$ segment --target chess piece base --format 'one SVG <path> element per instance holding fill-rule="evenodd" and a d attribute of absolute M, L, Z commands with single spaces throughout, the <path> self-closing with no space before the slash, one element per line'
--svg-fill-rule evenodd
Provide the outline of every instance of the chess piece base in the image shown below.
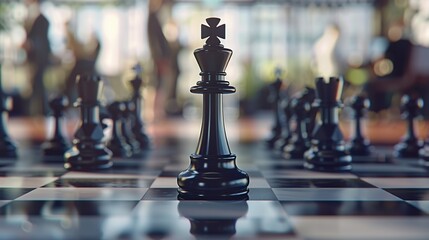
<path fill-rule="evenodd" d="M 271 149 L 275 147 L 276 142 L 281 139 L 282 134 L 281 132 L 281 128 L 273 128 L 272 131 L 272 135 L 268 140 L 267 138 L 266 143 L 267 147 Z"/>
<path fill-rule="evenodd" d="M 131 147 L 124 141 L 123 141 L 116 139 L 114 141 L 112 140 L 107 147 L 112 153 L 113 157 L 131 157 L 133 154 Z"/>
<path fill-rule="evenodd" d="M 349 151 L 352 156 L 367 156 L 371 155 L 371 146 L 368 142 L 363 139 L 355 139 L 351 142 L 350 146 Z"/>
<path fill-rule="evenodd" d="M 284 147 L 283 149 L 284 155 L 283 153 L 284 158 L 289 159 L 301 159 L 303 158 L 305 153 L 309 148 L 308 144 L 306 142 L 302 141 L 296 141 L 294 142 L 289 144 Z"/>
<path fill-rule="evenodd" d="M 305 154 L 306 161 L 304 165 L 305 168 L 310 170 L 332 172 L 342 172 L 349 171 L 353 168 L 351 164 L 352 160 L 351 156 L 345 152 L 341 150 L 317 150 L 309 149 Z"/>
<path fill-rule="evenodd" d="M 17 150 L 15 144 L 7 137 L 3 137 L 3 138 L 0 142 L 0 158 L 16 158 L 17 156 Z"/>
<path fill-rule="evenodd" d="M 63 140 L 60 140 L 52 139 L 49 141 L 44 143 L 42 147 L 45 156 L 64 156 L 65 152 L 66 152 L 70 149 L 70 145 Z"/>
<path fill-rule="evenodd" d="M 225 156 L 204 156 L 193 154 L 191 157 L 191 163 L 188 169 L 180 173 L 178 177 L 179 193 L 178 199 L 196 199 L 209 200 L 248 199 L 248 190 L 249 178 L 247 174 L 236 167 L 235 161 L 236 156 L 232 154 Z"/>
<path fill-rule="evenodd" d="M 139 132 L 135 134 L 135 138 L 140 145 L 140 150 L 147 150 L 151 148 L 151 142 L 148 136 L 144 133 Z"/>
<path fill-rule="evenodd" d="M 65 153 L 65 158 L 66 162 L 63 166 L 68 170 L 85 171 L 108 169 L 112 166 L 112 160 L 111 162 L 112 153 L 101 144 L 96 145 L 92 148 L 83 149 L 75 146 L 71 149 Z"/>
<path fill-rule="evenodd" d="M 422 142 L 417 140 L 418 139 L 407 139 L 403 141 L 394 146 L 394 155 L 395 157 L 406 158 L 412 158 L 419 157 L 419 151 L 423 146 Z"/>

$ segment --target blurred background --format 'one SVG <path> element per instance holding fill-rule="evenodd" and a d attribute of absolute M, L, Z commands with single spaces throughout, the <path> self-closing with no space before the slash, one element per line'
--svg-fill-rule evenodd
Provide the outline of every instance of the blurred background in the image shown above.
<path fill-rule="evenodd" d="M 195 116 L 201 103 L 200 96 L 189 93 L 189 88 L 199 80 L 199 69 L 192 52 L 204 44 L 200 37 L 200 25 L 210 16 L 220 17 L 228 30 L 223 44 L 235 52 L 227 69 L 227 80 L 237 87 L 237 94 L 227 96 L 225 101 L 227 116 L 252 116 L 270 108 L 268 86 L 275 81 L 275 70 L 280 68 L 284 94 L 290 95 L 308 85 L 312 87 L 315 76 L 343 76 L 346 82 L 344 99 L 363 91 L 371 99 L 371 116 L 377 118 L 399 118 L 400 97 L 405 93 L 419 94 L 425 101 L 429 95 L 429 1 L 423 0 L 279 0 L 273 1 L 249 0 L 32 0 L 0 0 L 0 55 L 2 84 L 5 92 L 13 97 L 15 104 L 11 116 L 42 116 L 48 114 L 47 99 L 60 94 L 66 94 L 73 102 L 76 98 L 74 87 L 76 74 L 91 72 L 101 75 L 105 81 L 104 101 L 108 103 L 116 99 L 126 99 L 131 96 L 128 81 L 133 78 L 132 65 L 142 63 L 145 83 L 144 95 L 145 99 L 144 115 L 148 121 L 173 116 Z M 429 117 L 429 103 L 424 115 Z"/>

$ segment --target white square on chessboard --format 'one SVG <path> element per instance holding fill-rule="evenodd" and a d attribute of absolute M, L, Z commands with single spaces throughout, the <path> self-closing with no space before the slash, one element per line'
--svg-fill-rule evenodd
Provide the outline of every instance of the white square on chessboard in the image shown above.
<path fill-rule="evenodd" d="M 425 200 L 427 201 L 406 201 L 409 203 L 420 209 L 428 214 L 429 214 L 429 200 Z"/>
<path fill-rule="evenodd" d="M 296 178 L 305 179 L 317 178 L 324 179 L 345 179 L 356 178 L 358 177 L 350 173 L 334 173 L 316 172 L 304 170 L 263 170 L 262 173 L 265 177 L 269 178 L 298 179 Z"/>
<path fill-rule="evenodd" d="M 65 179 L 152 179 L 156 178 L 157 175 L 159 175 L 160 171 L 157 172 L 152 174 L 147 175 L 143 174 L 142 175 L 138 174 L 119 174 L 105 173 L 107 174 L 101 173 L 79 172 L 69 172 L 65 174 L 60 178 Z"/>
<path fill-rule="evenodd" d="M 390 240 L 394 239 L 399 240 L 422 239 L 428 239 L 429 233 L 429 218 L 425 217 L 379 216 L 375 217 L 355 216 L 292 216 L 289 218 L 292 223 L 299 236 L 305 239 L 353 240 L 362 239 L 377 239 Z"/>
<path fill-rule="evenodd" d="M 0 203 L 0 207 L 5 205 L 9 203 L 10 202 L 12 201 L 8 200 L 1 200 Z"/>
<path fill-rule="evenodd" d="M 38 188 L 16 199 L 17 201 L 22 200 L 32 200 L 30 201 L 39 200 L 113 200 L 111 201 L 120 200 L 140 200 L 144 195 L 148 189 L 146 188 Z"/>
<path fill-rule="evenodd" d="M 151 188 L 176 188 L 178 187 L 177 182 L 177 178 L 175 177 L 159 177 L 155 179 L 151 186 Z"/>
<path fill-rule="evenodd" d="M 277 197 L 281 201 L 400 201 L 401 199 L 381 189 L 375 188 L 273 188 L 273 191 Z"/>
<path fill-rule="evenodd" d="M 52 182 L 56 180 L 58 178 L 56 177 L 19 177 L 13 176 L 15 177 L 0 177 L 0 186 L 3 188 L 37 188 Z"/>
<path fill-rule="evenodd" d="M 189 166 L 189 165 L 188 161 L 187 163 L 183 162 L 182 164 L 166 165 L 163 170 L 166 171 L 182 171 L 186 170 Z"/>
<path fill-rule="evenodd" d="M 361 179 L 377 187 L 382 188 L 429 188 L 429 178 L 363 178 Z"/>
<path fill-rule="evenodd" d="M 251 176 L 250 181 L 249 188 L 270 188 L 270 186 L 266 180 L 265 178 L 260 178 L 254 177 L 252 178 Z"/>

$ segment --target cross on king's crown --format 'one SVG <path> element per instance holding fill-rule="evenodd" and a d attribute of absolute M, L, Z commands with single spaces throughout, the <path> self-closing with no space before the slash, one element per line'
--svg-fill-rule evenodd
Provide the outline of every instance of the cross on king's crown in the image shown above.
<path fill-rule="evenodd" d="M 219 24 L 220 20 L 221 19 L 213 17 L 211 18 L 207 18 L 206 21 L 208 25 L 208 26 L 201 24 L 201 39 L 208 38 L 205 43 L 208 45 L 219 45 L 221 41 L 217 38 L 219 38 L 225 39 L 225 24 L 223 24 L 219 26 L 216 26 Z"/>

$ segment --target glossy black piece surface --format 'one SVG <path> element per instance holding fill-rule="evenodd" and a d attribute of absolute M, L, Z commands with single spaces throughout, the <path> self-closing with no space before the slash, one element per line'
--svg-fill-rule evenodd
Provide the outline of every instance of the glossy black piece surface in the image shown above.
<path fill-rule="evenodd" d="M 51 159 L 56 160 L 64 163 L 64 156 L 65 152 L 69 150 L 71 146 L 69 142 L 66 139 L 62 130 L 64 110 L 69 106 L 69 102 L 66 96 L 60 96 L 53 99 L 48 103 L 52 111 L 54 119 L 54 129 L 53 136 L 48 141 L 43 144 L 43 150 L 45 156 L 52 156 L 56 157 Z"/>
<path fill-rule="evenodd" d="M 141 66 L 137 64 L 134 68 L 135 74 L 134 79 L 130 81 L 133 93 L 131 100 L 135 106 L 127 109 L 131 112 L 130 118 L 132 131 L 134 134 L 134 138 L 139 142 L 140 146 L 139 146 L 142 151 L 145 150 L 150 149 L 151 145 L 150 139 L 146 132 L 144 127 L 144 123 L 141 115 L 142 113 L 142 97 L 141 92 L 143 84 L 143 80 L 140 76 L 142 70 Z M 137 149 L 134 151 L 137 153 Z"/>
<path fill-rule="evenodd" d="M 132 154 L 132 148 L 127 142 L 123 134 L 123 122 L 124 124 L 123 117 L 124 119 L 123 113 L 126 109 L 126 104 L 123 102 L 115 101 L 108 106 L 108 110 L 110 114 L 111 118 L 113 122 L 112 133 L 112 137 L 107 145 L 108 149 L 112 151 L 113 157 L 130 157 Z"/>
<path fill-rule="evenodd" d="M 343 88 L 343 80 L 332 76 L 327 83 L 323 78 L 316 78 L 316 87 L 317 97 L 313 105 L 319 109 L 320 116 L 320 120 L 316 128 L 312 137 L 312 146 L 305 154 L 306 161 L 304 167 L 311 170 L 322 171 L 350 171 L 352 167 L 351 164 L 352 159 L 345 147 L 342 133 L 339 127 L 339 108 L 342 105 L 340 100 Z"/>
<path fill-rule="evenodd" d="M 99 98 L 101 97 L 102 89 L 102 81 L 98 76 L 85 75 L 77 77 L 77 82 L 79 98 L 75 104 L 75 106 L 80 108 L 81 118 L 81 122 L 79 127 L 75 134 L 75 137 L 73 141 L 73 148 L 66 152 L 65 155 L 66 162 L 63 166 L 67 169 L 74 170 L 83 170 L 81 171 L 104 169 L 110 168 L 112 164 L 111 160 L 112 152 L 108 150 L 102 140 L 104 136 L 102 127 L 99 116 Z"/>
<path fill-rule="evenodd" d="M 293 112 L 295 117 L 296 123 L 296 127 L 291 136 L 287 145 L 283 149 L 284 157 L 288 159 L 302 159 L 305 153 L 310 147 L 311 133 L 310 126 L 312 123 L 314 117 L 312 109 L 312 104 L 315 98 L 315 93 L 314 89 L 308 87 L 291 100 L 290 104 L 291 112 Z"/>
<path fill-rule="evenodd" d="M 3 91 L 1 71 L 2 66 L 0 64 L 0 115 L 1 113 L 0 120 L 0 158 L 17 158 L 17 149 L 15 144 L 10 137 L 7 127 L 7 124 L 9 112 L 12 108 L 12 99 Z"/>
<path fill-rule="evenodd" d="M 223 47 L 217 37 L 225 36 L 221 30 L 225 28 L 217 25 L 221 20 L 217 18 L 208 18 L 207 22 L 209 26 L 202 27 L 203 31 L 202 36 L 210 36 L 203 48 L 196 49 L 194 53 L 201 70 L 201 81 L 197 82 L 197 85 L 191 88 L 191 93 L 196 93 L 203 94 L 203 113 L 201 130 L 198 145 L 195 153 L 190 156 L 191 160 L 189 167 L 178 175 L 177 182 L 179 186 L 179 199 L 246 199 L 248 191 L 249 179 L 248 175 L 236 167 L 236 157 L 230 150 L 225 130 L 222 101 L 222 94 L 235 92 L 235 88 L 229 85 L 225 78 L 226 74 L 225 70 L 232 54 L 232 50 Z"/>
<path fill-rule="evenodd" d="M 351 99 L 350 106 L 352 110 L 353 108 L 354 114 L 354 119 L 355 123 L 354 136 L 349 145 L 349 151 L 352 156 L 369 156 L 371 153 L 371 146 L 368 140 L 363 136 L 361 128 L 361 119 L 364 115 L 364 111 L 369 108 L 369 100 L 365 96 L 361 95 L 357 95 Z"/>
<path fill-rule="evenodd" d="M 421 108 L 423 104 L 421 99 L 413 95 L 404 95 L 401 100 L 401 108 L 402 116 L 407 122 L 407 132 L 405 136 L 401 140 L 394 148 L 395 149 L 394 154 L 396 157 L 405 158 L 411 158 L 418 157 L 420 149 L 423 147 L 423 143 L 418 139 L 415 133 L 415 129 L 414 122 L 415 118 L 419 116 Z"/>

